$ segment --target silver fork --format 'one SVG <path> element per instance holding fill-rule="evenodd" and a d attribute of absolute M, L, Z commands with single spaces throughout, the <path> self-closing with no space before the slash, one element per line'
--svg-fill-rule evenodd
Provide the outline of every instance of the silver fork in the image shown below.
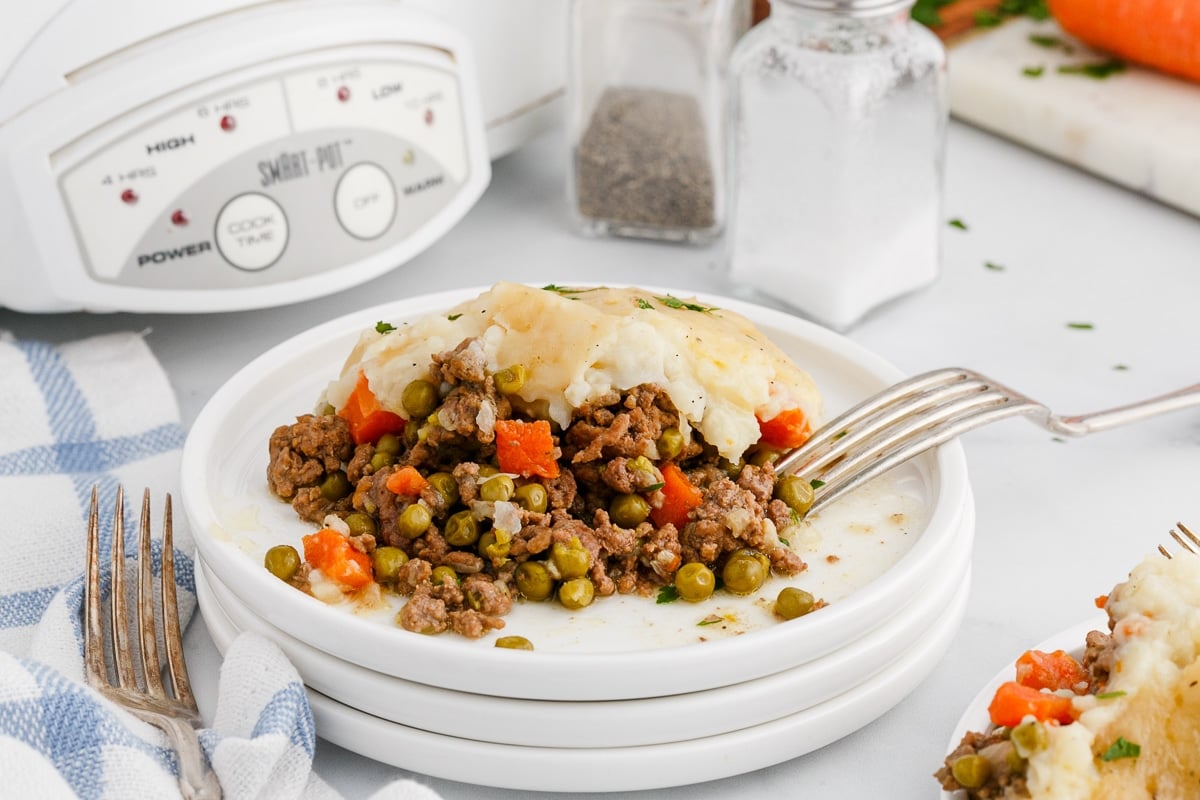
<path fill-rule="evenodd" d="M 891 386 L 824 424 L 805 444 L 791 451 L 774 463 L 777 474 L 793 473 L 814 485 L 814 499 L 809 515 L 880 474 L 969 430 L 1016 415 L 1024 415 L 1048 430 L 1066 436 L 1079 437 L 1200 404 L 1200 383 L 1140 402 L 1088 414 L 1072 416 L 1054 415 L 1046 405 L 976 372 L 958 367 L 926 372 Z"/>
<path fill-rule="evenodd" d="M 1175 524 L 1179 531 L 1172 529 L 1168 534 L 1186 551 L 1193 554 L 1200 555 L 1200 539 L 1180 521 Z M 1158 545 L 1158 551 L 1168 559 L 1172 558 L 1171 553 L 1162 545 Z"/>
<path fill-rule="evenodd" d="M 179 784 L 183 797 L 208 800 L 222 796 L 218 782 L 207 764 L 195 730 L 202 724 L 186 670 L 176 595 L 173 555 L 171 500 L 167 494 L 163 523 L 161 583 L 162 628 L 173 693 L 168 694 L 163 683 L 157 643 L 152 576 L 149 489 L 143 493 L 140 523 L 136 622 L 131 616 L 126 602 L 123 503 L 123 490 L 118 486 L 115 502 L 111 557 L 110 616 L 106 635 L 100 584 L 99 524 L 97 488 L 93 487 L 89 514 L 85 595 L 85 663 L 88 683 L 109 699 L 162 730 L 171 742 L 179 758 Z M 135 623 L 142 668 L 137 669 L 130 647 L 130 623 Z M 106 661 L 106 639 L 111 639 L 116 684 L 111 678 Z"/>

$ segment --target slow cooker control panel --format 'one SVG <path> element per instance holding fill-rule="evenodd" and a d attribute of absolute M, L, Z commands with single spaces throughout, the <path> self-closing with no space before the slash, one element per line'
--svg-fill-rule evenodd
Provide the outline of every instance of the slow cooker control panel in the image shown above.
<path fill-rule="evenodd" d="M 133 131 L 119 134 L 101 128 L 73 147 L 84 152 L 60 175 L 59 184 L 87 270 L 98 281 L 127 286 L 178 289 L 232 288 L 269 284 L 317 274 L 368 257 L 410 236 L 454 198 L 470 169 L 458 79 L 452 69 L 407 60 L 352 60 L 295 70 L 234 86 L 172 110 Z"/>

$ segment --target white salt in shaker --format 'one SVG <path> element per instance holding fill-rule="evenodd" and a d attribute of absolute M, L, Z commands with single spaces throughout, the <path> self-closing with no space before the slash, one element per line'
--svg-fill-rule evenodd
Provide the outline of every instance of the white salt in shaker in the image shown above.
<path fill-rule="evenodd" d="M 846 329 L 874 306 L 934 281 L 939 271 L 943 153 L 948 110 L 944 48 L 934 34 L 909 18 L 910 0 L 773 0 L 769 17 L 743 37 L 730 58 L 731 188 L 727 256 L 732 280 L 741 289 L 764 294 L 835 329 Z"/>
<path fill-rule="evenodd" d="M 567 138 L 571 148 L 566 192 L 575 228 L 585 234 L 633 237 L 697 243 L 711 242 L 722 232 L 725 216 L 726 103 L 728 59 L 736 39 L 750 26 L 750 0 L 572 0 L 569 16 L 570 29 L 567 92 Z"/>

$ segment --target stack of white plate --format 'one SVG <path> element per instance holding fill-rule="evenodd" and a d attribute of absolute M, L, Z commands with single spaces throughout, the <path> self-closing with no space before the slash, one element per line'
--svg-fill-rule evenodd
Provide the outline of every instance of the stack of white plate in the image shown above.
<path fill-rule="evenodd" d="M 953 443 L 915 460 L 822 512 L 793 546 L 810 566 L 795 578 L 773 577 L 760 593 L 741 598 L 719 592 L 706 602 L 657 604 L 654 598 L 609 596 L 573 613 L 553 603 L 518 603 L 506 618 L 505 634 L 522 634 L 536 646 L 534 652 L 495 648 L 493 635 L 474 642 L 452 634 L 429 637 L 403 631 L 393 619 L 404 599 L 388 595 L 380 608 L 324 603 L 277 580 L 261 565 L 264 551 L 278 543 L 297 545 L 311 528 L 266 489 L 267 439 L 274 428 L 311 409 L 328 379 L 335 376 L 361 330 L 382 319 L 396 324 L 479 293 L 465 291 L 393 303 L 340 319 L 283 343 L 243 369 L 216 394 L 194 424 L 184 452 L 183 500 L 198 546 L 197 592 L 202 614 L 217 647 L 224 650 L 240 632 L 251 631 L 273 639 L 292 660 L 310 691 L 318 736 L 371 758 L 437 777 L 499 787 L 559 792 L 649 789 L 716 779 L 768 766 L 806 753 L 857 730 L 887 711 L 924 679 L 945 652 L 961 621 L 969 586 L 974 510 L 961 448 Z M 704 299 L 747 315 L 814 377 L 832 412 L 901 378 L 895 369 L 840 336 L 781 313 L 723 298 Z M 829 605 L 799 619 L 781 623 L 770 611 L 775 593 L 786 584 L 804 587 Z"/>

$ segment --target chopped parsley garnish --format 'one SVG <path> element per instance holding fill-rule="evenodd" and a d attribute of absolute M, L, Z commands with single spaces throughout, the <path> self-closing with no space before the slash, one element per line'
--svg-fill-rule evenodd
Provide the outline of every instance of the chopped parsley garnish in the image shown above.
<path fill-rule="evenodd" d="M 674 585 L 660 587 L 656 600 L 656 604 L 664 604 L 672 602 L 678 599 L 679 595 Z"/>
<path fill-rule="evenodd" d="M 1094 327 L 1093 323 L 1087 322 L 1068 322 L 1066 326 L 1070 329 L 1079 330 L 1093 330 Z"/>
<path fill-rule="evenodd" d="M 1034 34 L 1030 34 L 1027 40 L 1036 45 L 1048 49 L 1057 49 L 1061 48 L 1065 53 L 1072 53 L 1073 49 L 1070 45 L 1060 38 L 1052 35 Z"/>
<path fill-rule="evenodd" d="M 999 25 L 1004 20 L 1000 15 L 989 9 L 981 9 L 975 12 L 974 18 L 974 22 L 977 27 L 994 27 Z"/>
<path fill-rule="evenodd" d="M 844 436 L 848 435 L 849 431 L 847 430 L 842 430 L 837 433 L 833 436 L 833 440 L 837 440 L 844 437 Z"/>
<path fill-rule="evenodd" d="M 676 309 L 683 309 L 700 312 L 710 312 L 718 309 L 714 307 L 705 306 L 684 301 L 670 295 L 665 296 L 657 296 L 654 298 L 669 308 Z"/>
<path fill-rule="evenodd" d="M 1126 691 L 1115 691 L 1100 693 L 1096 695 L 1096 698 L 1102 700 L 1119 698 L 1126 695 Z"/>
<path fill-rule="evenodd" d="M 1026 76 L 1035 78 L 1043 75 L 1045 71 L 1044 67 L 1039 65 L 1034 67 L 1024 67 L 1021 73 Z"/>
<path fill-rule="evenodd" d="M 1081 75 L 1099 80 L 1105 79 L 1111 76 L 1125 71 L 1126 65 L 1118 59 L 1110 59 L 1105 61 L 1059 66 L 1056 70 L 1061 74 L 1068 74 Z"/>
<path fill-rule="evenodd" d="M 705 626 L 722 622 L 723 618 L 715 614 L 711 614 L 698 622 L 696 626 Z"/>
<path fill-rule="evenodd" d="M 930 27 L 934 27 L 943 24 L 939 11 L 944 6 L 950 4 L 954 0 L 916 0 L 911 12 L 911 17 L 918 22 Z"/>
<path fill-rule="evenodd" d="M 386 334 L 396 330 L 395 326 L 382 321 L 378 321 L 375 327 L 376 331 L 381 334 Z"/>
<path fill-rule="evenodd" d="M 568 295 L 579 294 L 598 290 L 603 287 L 578 288 L 566 287 L 553 284 L 549 284 L 543 287 L 543 290 L 555 292 L 564 295 Z"/>
<path fill-rule="evenodd" d="M 787 539 L 783 537 L 778 537 L 779 541 L 786 546 L 790 546 L 790 541 Z M 794 511 L 793 509 L 793 513 L 795 513 Z"/>
<path fill-rule="evenodd" d="M 953 218 L 948 221 L 948 226 L 964 231 L 968 230 L 966 223 L 962 220 L 958 218 Z"/>
<path fill-rule="evenodd" d="M 1053 436 L 1055 437 L 1052 437 L 1052 441 L 1060 443 L 1064 443 L 1067 441 L 1065 438 L 1057 436 Z"/>
<path fill-rule="evenodd" d="M 810 484 L 811 488 L 815 489 L 823 487 L 826 483 L 824 481 L 817 479 L 811 479 Z"/>
<path fill-rule="evenodd" d="M 655 307 L 653 305 L 643 298 L 639 297 L 636 300 L 638 308 L 643 309 L 652 309 Z"/>
<path fill-rule="evenodd" d="M 463 315 L 460 313 L 452 314 L 446 316 L 449 321 L 455 321 Z"/>
<path fill-rule="evenodd" d="M 665 486 L 665 482 L 658 482 L 646 487 L 644 491 L 653 492 L 661 489 Z"/>
<path fill-rule="evenodd" d="M 794 509 L 789 509 L 789 517 L 792 524 L 799 524 L 802 520 L 800 513 Z"/>
<path fill-rule="evenodd" d="M 1118 371 L 1128 371 L 1130 368 L 1127 364 L 1120 363 L 1113 366 L 1113 370 Z"/>
<path fill-rule="evenodd" d="M 1118 737 L 1114 743 L 1101 755 L 1101 760 L 1107 762 L 1125 758 L 1137 758 L 1140 754 L 1141 746 L 1135 743 L 1130 742 L 1123 737 Z"/>
<path fill-rule="evenodd" d="M 989 261 L 984 261 L 984 267 L 989 270 L 994 271 L 1005 271 L 1005 266 Z"/>

